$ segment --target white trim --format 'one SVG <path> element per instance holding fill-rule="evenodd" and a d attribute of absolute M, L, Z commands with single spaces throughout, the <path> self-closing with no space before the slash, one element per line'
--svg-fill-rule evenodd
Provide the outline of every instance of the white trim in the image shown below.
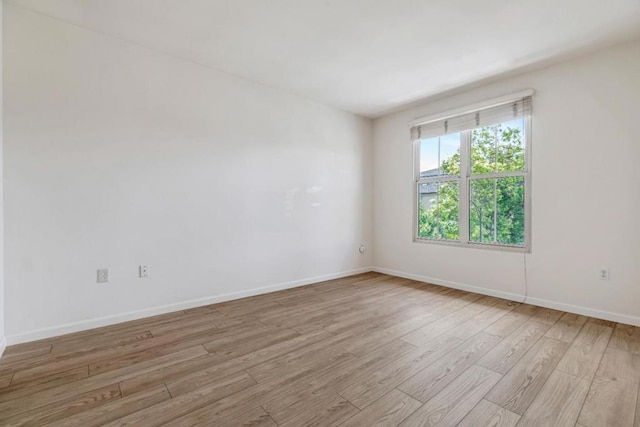
<path fill-rule="evenodd" d="M 417 118 L 409 122 L 409 127 L 412 127 L 426 124 L 477 111 L 508 103 L 513 101 L 534 95 L 535 93 L 534 89 L 527 89 L 518 92 L 498 97 L 470 105 L 465 105 L 465 106 L 430 115 Z"/>
<path fill-rule="evenodd" d="M 99 327 L 107 326 L 119 323 L 196 307 L 238 299 L 307 285 L 324 281 L 336 279 L 372 271 L 372 267 L 365 267 L 356 269 L 298 280 L 274 285 L 196 299 L 114 315 L 79 321 L 8 336 L 2 341 L 11 345 L 72 333 Z"/>
<path fill-rule="evenodd" d="M 6 337 L 2 337 L 2 338 L 0 341 L 0 358 L 3 355 L 7 345 L 7 339 Z"/>
<path fill-rule="evenodd" d="M 520 302 L 524 300 L 524 295 L 512 293 L 441 279 L 379 267 L 366 267 L 362 268 L 259 288 L 198 299 L 115 315 L 81 321 L 5 337 L 0 342 L 0 357 L 8 344 L 12 345 L 119 323 L 190 308 L 264 294 L 277 291 L 368 272 L 372 271 L 385 274 L 448 287 L 474 293 Z M 580 306 L 537 298 L 529 296 L 525 302 L 539 306 L 636 326 L 640 326 L 640 317 L 616 313 Z"/>
<path fill-rule="evenodd" d="M 475 175 L 471 173 L 471 159 L 472 129 L 460 131 L 460 176 L 437 176 L 422 178 L 420 170 L 420 139 L 413 140 L 414 187 L 413 234 L 413 243 L 437 244 L 461 247 L 527 253 L 531 253 L 531 222 L 532 216 L 531 175 L 532 139 L 531 135 L 532 123 L 531 115 L 524 118 L 524 139 L 525 167 L 524 171 L 502 172 Z M 483 179 L 496 179 L 520 176 L 523 180 L 524 193 L 524 245 L 519 245 L 479 242 L 471 241 L 469 222 L 471 206 L 470 193 L 470 186 L 472 181 Z M 458 208 L 458 216 L 459 236 L 457 240 L 435 239 L 419 237 L 420 215 L 419 209 L 420 201 L 420 185 L 427 183 L 439 183 L 441 182 L 457 182 L 459 199 Z M 524 96 L 531 96 L 535 93 L 533 89 L 523 91 L 484 102 L 489 108 L 495 105 L 507 103 Z M 477 108 L 479 104 L 475 104 L 472 108 Z M 494 221 L 497 216 L 494 211 Z"/>
<path fill-rule="evenodd" d="M 587 316 L 635 326 L 640 326 L 640 317 L 605 311 L 566 303 L 557 302 L 529 296 L 527 299 L 527 303 L 539 306 Z"/>
<path fill-rule="evenodd" d="M 516 294 L 500 291 L 490 289 L 447 280 L 439 279 L 431 277 L 410 273 L 379 267 L 373 267 L 373 271 L 376 272 L 423 282 L 471 292 L 510 300 L 522 302 L 524 295 Z"/>
<path fill-rule="evenodd" d="M 501 298 L 518 302 L 523 302 L 524 295 L 495 290 L 487 288 L 456 282 L 410 273 L 379 267 L 373 267 L 373 271 L 381 273 L 452 288 L 480 294 L 490 296 Z M 552 301 L 528 296 L 524 302 L 538 306 L 567 312 L 626 324 L 636 326 L 640 326 L 640 317 L 606 311 L 592 308 L 565 303 Z"/>
<path fill-rule="evenodd" d="M 437 239 L 419 238 L 415 236 L 412 243 L 423 244 L 433 244 L 438 245 L 476 249 L 483 250 L 496 250 L 505 252 L 520 253 L 525 253 L 527 254 L 531 252 L 530 248 L 527 246 L 519 246 L 494 243 L 467 242 L 456 240 Z"/>

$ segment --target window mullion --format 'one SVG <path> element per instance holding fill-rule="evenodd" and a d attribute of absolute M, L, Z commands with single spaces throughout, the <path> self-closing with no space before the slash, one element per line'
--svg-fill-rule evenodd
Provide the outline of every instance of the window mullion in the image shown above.
<path fill-rule="evenodd" d="M 528 173 L 525 171 L 516 171 L 512 172 L 501 172 L 497 173 L 477 174 L 473 174 L 473 180 L 493 179 L 497 179 L 515 177 L 525 177 Z"/>
<path fill-rule="evenodd" d="M 426 178 L 422 178 L 416 182 L 422 184 L 431 183 L 455 182 L 456 182 L 460 181 L 458 176 L 449 176 L 445 175 L 443 176 L 438 176 Z"/>
<path fill-rule="evenodd" d="M 469 241 L 469 209 L 470 205 L 469 200 L 469 182 L 471 159 L 471 130 L 461 132 L 460 157 L 460 172 L 459 195 L 459 234 L 460 242 L 467 244 Z"/>

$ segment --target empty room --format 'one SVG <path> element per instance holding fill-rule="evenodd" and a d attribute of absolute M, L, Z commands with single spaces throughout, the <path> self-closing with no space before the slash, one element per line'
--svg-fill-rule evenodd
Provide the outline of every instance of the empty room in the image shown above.
<path fill-rule="evenodd" d="M 640 0 L 117 0 L 0 0 L 1 21 L 0 198 L 0 426 L 283 426 L 640 427 Z"/>

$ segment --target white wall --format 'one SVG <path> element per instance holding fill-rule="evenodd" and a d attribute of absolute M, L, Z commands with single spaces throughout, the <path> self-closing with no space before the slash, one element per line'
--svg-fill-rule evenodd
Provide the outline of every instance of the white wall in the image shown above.
<path fill-rule="evenodd" d="M 3 95 L 2 79 L 3 59 L 2 51 L 3 39 L 3 1 L 0 0 L 0 355 L 1 357 L 6 346 L 5 327 L 4 283 L 3 277 L 4 275 L 4 259 L 3 244 L 4 240 L 3 225 L 3 213 L 4 209 L 3 200 L 3 162 L 2 158 L 3 152 L 3 101 L 2 103 Z"/>
<path fill-rule="evenodd" d="M 6 323 L 8 339 L 13 343 L 263 291 L 265 286 L 285 287 L 370 268 L 372 251 L 359 255 L 360 242 L 371 248 L 371 153 L 372 125 L 370 121 L 194 64 L 7 5 L 5 12 L 5 77 Z M 96 284 L 96 268 L 110 268 L 111 283 Z M 137 279 L 137 265 L 150 265 L 151 278 Z"/>
<path fill-rule="evenodd" d="M 524 255 L 515 253 L 439 246 L 412 242 L 413 195 L 412 154 L 408 126 L 409 120 L 529 88 L 536 89 L 533 106 L 532 251 L 527 257 L 529 294 L 533 303 L 640 324 L 640 95 L 640 42 L 635 42 L 545 69 L 516 77 L 381 118 L 374 122 L 374 231 L 374 264 L 380 269 L 469 289 L 479 287 L 485 293 L 507 296 L 524 294 Z M 598 274 L 600 267 L 610 267 L 611 281 L 599 281 Z"/>

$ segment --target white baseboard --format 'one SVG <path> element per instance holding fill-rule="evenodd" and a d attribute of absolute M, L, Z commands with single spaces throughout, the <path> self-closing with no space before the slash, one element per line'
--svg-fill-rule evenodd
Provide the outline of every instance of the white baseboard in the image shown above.
<path fill-rule="evenodd" d="M 527 297 L 527 303 L 539 306 L 568 312 L 620 323 L 636 326 L 640 326 L 640 317 L 601 310 L 582 306 L 578 306 L 566 303 L 557 302 L 533 297 Z"/>
<path fill-rule="evenodd" d="M 1 358 L 6 348 L 7 344 L 7 339 L 6 337 L 2 337 L 2 338 L 0 341 L 0 356 Z"/>
<path fill-rule="evenodd" d="M 320 282 L 373 271 L 371 267 L 362 268 L 319 276 L 263 287 L 242 291 L 218 295 L 145 309 L 114 315 L 80 321 L 8 336 L 2 343 L 12 345 L 47 338 L 115 324 L 161 314 L 217 303 L 298 287 Z"/>
<path fill-rule="evenodd" d="M 5 337 L 0 340 L 0 357 L 7 346 L 66 334 L 143 318 L 166 313 L 273 292 L 372 271 L 471 292 L 520 302 L 524 300 L 524 295 L 495 290 L 487 288 L 405 272 L 379 267 L 366 267 L 357 269 L 299 280 L 270 286 L 202 298 L 109 316 L 85 320 L 37 330 Z M 640 317 L 610 312 L 602 310 L 547 300 L 530 296 L 526 298 L 527 303 L 544 307 L 636 326 L 640 326 Z"/>
<path fill-rule="evenodd" d="M 496 297 L 519 302 L 524 302 L 534 305 L 592 317 L 636 326 L 640 326 L 640 317 L 611 312 L 592 308 L 547 300 L 530 296 L 525 299 L 524 295 L 494 290 L 487 288 L 456 282 L 410 273 L 379 267 L 373 267 L 373 271 L 386 274 L 457 289 L 479 294 Z"/>
<path fill-rule="evenodd" d="M 496 297 L 515 301 L 522 302 L 524 298 L 524 295 L 515 294 L 466 284 L 415 274 L 379 267 L 373 267 L 373 271 L 385 274 L 438 285 L 484 295 Z"/>

